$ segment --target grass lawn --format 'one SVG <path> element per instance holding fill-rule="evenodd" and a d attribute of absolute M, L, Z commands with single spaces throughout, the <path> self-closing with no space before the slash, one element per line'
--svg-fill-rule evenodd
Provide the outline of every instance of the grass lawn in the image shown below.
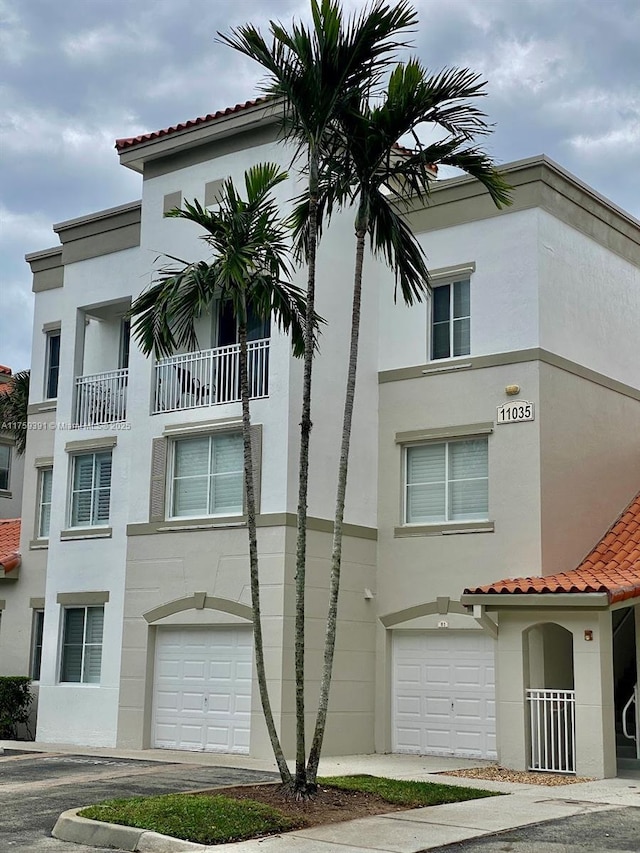
<path fill-rule="evenodd" d="M 361 775 L 320 778 L 318 797 L 300 804 L 291 797 L 286 797 L 276 785 L 259 786 L 237 789 L 245 798 L 236 800 L 229 789 L 223 794 L 179 794 L 111 800 L 85 808 L 79 813 L 82 817 L 149 830 L 203 844 L 216 844 L 264 836 L 306 826 L 324 823 L 325 819 L 342 820 L 364 816 L 362 804 L 348 798 L 358 798 L 364 802 L 369 814 L 395 809 L 420 807 L 460 801 L 495 795 L 491 791 L 427 782 L 416 782 Z M 327 798 L 333 800 L 342 794 L 350 793 L 341 805 L 339 817 L 326 818 Z M 263 792 L 268 802 L 257 801 Z M 379 803 L 377 810 L 370 807 L 374 800 Z"/>

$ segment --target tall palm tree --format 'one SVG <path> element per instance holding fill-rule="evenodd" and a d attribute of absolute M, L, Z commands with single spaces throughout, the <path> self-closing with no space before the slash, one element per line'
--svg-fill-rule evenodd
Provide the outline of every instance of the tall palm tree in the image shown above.
<path fill-rule="evenodd" d="M 306 333 L 303 376 L 298 504 L 297 516 L 295 646 L 296 744 L 296 792 L 303 793 L 307 790 L 306 767 L 304 687 L 306 540 L 309 452 L 311 428 L 311 393 L 314 334 L 313 320 L 315 312 L 316 256 L 319 223 L 317 206 L 320 180 L 320 162 L 336 118 L 350 100 L 360 101 L 364 92 L 376 91 L 395 51 L 406 44 L 399 35 L 417 23 L 416 15 L 406 0 L 391 4 L 376 0 L 359 13 L 345 19 L 337 0 L 311 0 L 312 27 L 295 22 L 289 32 L 278 22 L 270 21 L 271 42 L 267 43 L 257 28 L 249 24 L 220 37 L 223 42 L 259 63 L 267 72 L 264 93 L 281 100 L 284 139 L 295 144 L 297 154 L 305 156 L 308 181 L 308 212 Z"/>
<path fill-rule="evenodd" d="M 15 441 L 15 447 L 18 455 L 23 455 L 26 449 L 27 431 L 27 415 L 30 381 L 30 371 L 26 370 L 17 373 L 9 377 L 7 382 L 0 387 L 0 429 L 8 432 Z"/>
<path fill-rule="evenodd" d="M 428 203 L 434 163 L 458 167 L 481 182 L 498 208 L 509 203 L 509 188 L 487 155 L 473 143 L 474 138 L 490 131 L 485 115 L 471 101 L 484 95 L 485 82 L 468 69 L 447 69 L 430 77 L 417 60 L 396 66 L 389 78 L 387 89 L 380 101 L 367 98 L 349 103 L 333 127 L 328 156 L 321 163 L 322 185 L 318 205 L 329 220 L 335 206 L 354 205 L 356 242 L 351 331 L 334 522 L 329 605 L 325 642 L 324 665 L 315 730 L 307 766 L 308 783 L 315 783 L 325 729 L 336 636 L 345 498 L 357 368 L 363 264 L 367 234 L 374 254 L 380 255 L 393 270 L 403 299 L 407 305 L 424 300 L 430 289 L 425 255 L 402 214 L 410 202 Z M 306 246 L 310 240 L 309 198 L 303 198 L 295 213 L 298 229 L 299 245 Z M 444 138 L 425 147 L 417 134 L 424 124 L 437 129 Z M 412 149 L 400 148 L 397 141 L 406 136 L 413 138 Z"/>
<path fill-rule="evenodd" d="M 291 784 L 292 780 L 276 729 L 267 687 L 262 634 L 253 462 L 251 447 L 247 341 L 247 323 L 250 310 L 260 320 L 274 319 L 281 329 L 291 332 L 295 354 L 302 355 L 305 335 L 305 299 L 303 291 L 286 281 L 290 271 L 288 231 L 270 191 L 289 177 L 274 164 L 258 164 L 245 173 L 246 201 L 241 197 L 230 179 L 225 182 L 215 210 L 206 210 L 196 201 L 166 215 L 188 220 L 202 227 L 206 232 L 202 238 L 213 253 L 213 260 L 188 263 L 178 269 L 168 267 L 162 270 L 153 285 L 134 302 L 131 309 L 134 335 L 145 354 L 156 353 L 167 356 L 182 346 L 191 350 L 199 348 L 194 324 L 210 309 L 214 299 L 229 300 L 238 325 L 240 386 L 242 407 L 242 429 L 244 460 L 244 478 L 249 542 L 250 576 L 256 666 L 261 702 L 272 747 L 283 782 Z M 320 321 L 314 316 L 314 325 Z"/>

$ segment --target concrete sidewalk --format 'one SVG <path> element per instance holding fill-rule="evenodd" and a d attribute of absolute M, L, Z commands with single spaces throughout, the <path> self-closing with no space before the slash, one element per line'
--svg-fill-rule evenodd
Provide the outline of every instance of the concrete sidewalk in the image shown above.
<path fill-rule="evenodd" d="M 445 845 L 537 823 L 592 812 L 640 805 L 640 776 L 632 776 L 553 787 L 519 784 L 433 775 L 450 769 L 482 765 L 486 762 L 424 756 L 370 755 L 327 758 L 321 762 L 320 773 L 325 776 L 364 773 L 395 778 L 429 781 L 501 791 L 510 796 L 475 800 L 412 810 L 322 826 L 244 842 L 204 847 L 138 830 L 85 821 L 74 816 L 73 811 L 62 816 L 53 834 L 59 838 L 100 846 L 112 846 L 142 853 L 176 853 L 188 850 L 198 850 L 210 853 L 382 853 L 416 853 Z M 103 756 L 177 762 L 205 766 L 230 766 L 256 770 L 274 770 L 274 764 L 236 756 L 154 750 L 134 751 L 60 747 L 52 744 L 11 744 L 4 742 L 6 747 Z"/>

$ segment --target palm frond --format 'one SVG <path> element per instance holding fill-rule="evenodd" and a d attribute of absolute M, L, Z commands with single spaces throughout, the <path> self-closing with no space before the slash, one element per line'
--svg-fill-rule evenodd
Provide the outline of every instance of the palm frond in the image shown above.
<path fill-rule="evenodd" d="M 7 432 L 14 439 L 17 455 L 23 455 L 26 449 L 27 431 L 28 405 L 30 382 L 30 371 L 26 370 L 12 375 L 7 383 L 0 387 L 0 428 Z"/>

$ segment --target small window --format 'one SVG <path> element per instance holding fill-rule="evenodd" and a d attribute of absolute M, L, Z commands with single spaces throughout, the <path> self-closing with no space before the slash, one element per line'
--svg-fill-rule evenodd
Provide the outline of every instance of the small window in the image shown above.
<path fill-rule="evenodd" d="M 47 333 L 47 356 L 45 378 L 45 398 L 50 399 L 57 398 L 59 373 L 60 351 L 60 343 L 61 337 L 59 331 Z"/>
<path fill-rule="evenodd" d="M 40 473 L 39 496 L 38 521 L 38 538 L 45 539 L 49 537 L 52 496 L 52 477 L 53 469 L 51 467 L 41 469 Z"/>
<path fill-rule="evenodd" d="M 32 647 L 30 677 L 35 681 L 40 681 L 42 651 L 43 643 L 44 610 L 33 610 L 33 616 L 32 639 Z"/>
<path fill-rule="evenodd" d="M 104 606 L 70 607 L 64 610 L 63 640 L 60 676 L 60 682 L 93 683 L 100 683 L 104 613 Z"/>
<path fill-rule="evenodd" d="M 103 526 L 108 525 L 110 513 L 110 494 L 112 459 L 111 451 L 74 456 L 73 469 L 70 522 L 70 527 Z"/>
<path fill-rule="evenodd" d="M 7 444 L 0 444 L 0 490 L 9 490 L 10 484 L 11 456 L 11 446 Z"/>
<path fill-rule="evenodd" d="M 239 433 L 221 433 L 216 435 L 178 440 L 174 442 L 172 480 L 171 513 L 172 517 L 194 517 L 243 514 L 243 449 L 242 438 Z"/>
<path fill-rule="evenodd" d="M 427 524 L 453 521 L 488 520 L 488 443 L 486 438 L 433 443 L 406 447 L 405 469 L 405 524 Z"/>
<path fill-rule="evenodd" d="M 448 284 L 438 286 L 433 289 L 432 310 L 432 356 L 433 360 L 459 356 L 468 355 L 470 351 L 470 280 L 466 279 Z"/>

